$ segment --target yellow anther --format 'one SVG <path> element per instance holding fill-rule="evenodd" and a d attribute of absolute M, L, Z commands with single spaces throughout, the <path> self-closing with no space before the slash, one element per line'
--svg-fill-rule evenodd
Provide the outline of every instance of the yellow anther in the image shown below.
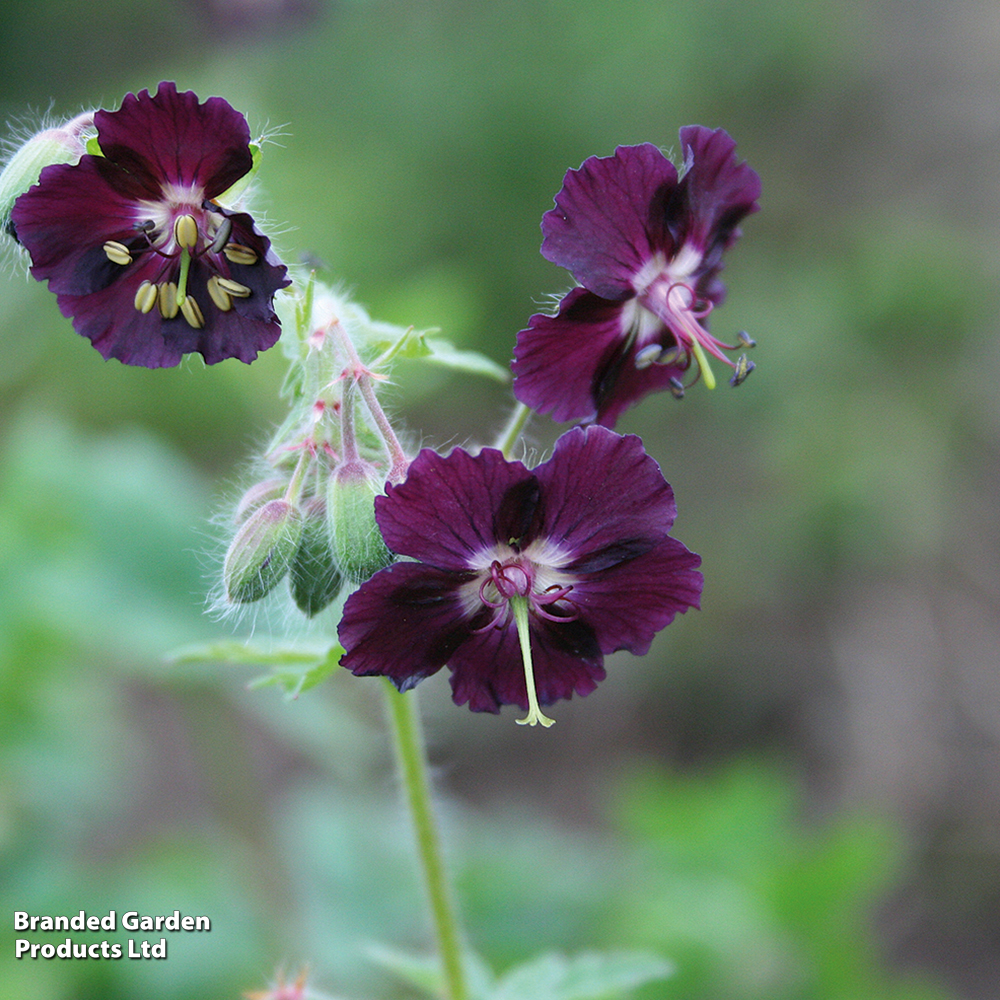
<path fill-rule="evenodd" d="M 166 319 L 171 319 L 177 316 L 179 308 L 177 300 L 177 285 L 172 282 L 163 282 L 158 285 L 157 305 L 162 316 Z"/>
<path fill-rule="evenodd" d="M 132 257 L 128 248 L 122 243 L 115 241 L 106 241 L 103 246 L 103 250 L 110 261 L 119 265 L 124 266 L 132 262 Z"/>
<path fill-rule="evenodd" d="M 190 327 L 197 329 L 204 327 L 204 317 L 200 308 L 194 298 L 189 295 L 187 295 L 180 306 L 180 311 Z"/>
<path fill-rule="evenodd" d="M 136 293 L 134 303 L 136 310 L 144 314 L 148 313 L 153 309 L 157 302 L 158 292 L 157 286 L 145 280 L 139 287 Z"/>
<path fill-rule="evenodd" d="M 178 217 L 175 222 L 174 227 L 174 234 L 177 244 L 183 248 L 192 248 L 196 246 L 198 239 L 198 229 L 196 220 L 192 215 L 186 214 Z"/>
<path fill-rule="evenodd" d="M 219 277 L 218 282 L 219 287 L 230 295 L 234 297 L 242 298 L 247 297 L 251 294 L 251 289 L 240 283 L 230 279 Z"/>
<path fill-rule="evenodd" d="M 219 283 L 219 279 L 217 275 L 212 275 L 207 282 L 207 289 L 214 304 L 222 311 L 228 311 L 232 306 L 232 299 L 229 293 L 220 287 Z"/>
<path fill-rule="evenodd" d="M 252 265 L 257 262 L 258 256 L 255 251 L 246 246 L 234 243 L 227 243 L 223 249 L 223 253 L 230 262 L 242 265 Z"/>

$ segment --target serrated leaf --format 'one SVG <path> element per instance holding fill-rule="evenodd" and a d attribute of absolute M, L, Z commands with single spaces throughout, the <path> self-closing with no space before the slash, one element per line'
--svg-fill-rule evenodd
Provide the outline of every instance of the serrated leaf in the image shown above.
<path fill-rule="evenodd" d="M 447 340 L 434 337 L 423 338 L 430 352 L 426 356 L 428 361 L 453 369 L 490 378 L 505 383 L 509 380 L 509 373 L 507 369 L 499 365 L 491 359 L 477 351 L 458 349 Z"/>
<path fill-rule="evenodd" d="M 381 944 L 370 944 L 366 950 L 368 957 L 404 982 L 430 997 L 438 998 L 445 994 L 444 978 L 440 960 L 437 956 L 411 955 Z M 470 1000 L 486 1000 L 491 994 L 495 984 L 495 978 L 483 959 L 477 953 L 467 950 L 463 957 Z"/>
<path fill-rule="evenodd" d="M 543 955 L 504 973 L 488 1000 L 611 1000 L 647 983 L 668 978 L 673 972 L 672 964 L 653 954 L 638 952 L 602 953 L 589 952 L 570 957 L 552 953 Z"/>

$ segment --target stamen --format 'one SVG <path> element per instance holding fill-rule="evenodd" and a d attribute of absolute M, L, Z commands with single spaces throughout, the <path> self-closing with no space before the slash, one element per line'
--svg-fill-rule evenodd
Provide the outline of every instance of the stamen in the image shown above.
<path fill-rule="evenodd" d="M 228 241 L 232 231 L 232 221 L 224 216 L 209 248 L 210 251 L 216 254 L 222 252 L 224 247 Z"/>
<path fill-rule="evenodd" d="M 637 351 L 634 358 L 634 365 L 637 370 L 643 370 L 651 365 L 659 359 L 662 349 L 661 345 L 653 343 L 646 346 Z"/>
<path fill-rule="evenodd" d="M 147 281 L 143 281 L 136 293 L 134 301 L 135 309 L 141 313 L 147 314 L 153 309 L 157 302 L 158 292 L 157 286 Z"/>
<path fill-rule="evenodd" d="M 677 400 L 682 400 L 685 395 L 685 388 L 682 382 L 677 377 L 672 377 L 669 381 L 669 390 L 674 398 Z"/>
<path fill-rule="evenodd" d="M 755 367 L 754 362 L 748 360 L 746 355 L 742 354 L 736 361 L 734 374 L 729 381 L 730 385 L 734 387 L 741 384 Z"/>
<path fill-rule="evenodd" d="M 217 275 L 212 275 L 207 282 L 207 287 L 210 297 L 217 308 L 224 312 L 229 311 L 232 306 L 232 299 L 229 294 L 219 286 L 219 279 Z"/>
<path fill-rule="evenodd" d="M 129 265 L 132 261 L 132 257 L 128 248 L 123 244 L 119 242 L 109 240 L 103 244 L 103 250 L 110 261 L 122 266 Z"/>
<path fill-rule="evenodd" d="M 510 606 L 513 612 L 520 643 L 529 706 L 526 718 L 516 720 L 517 724 L 534 726 L 539 723 L 546 729 L 556 722 L 542 713 L 538 703 L 534 680 L 530 644 L 528 598 L 519 594 L 510 599 Z"/>
<path fill-rule="evenodd" d="M 188 249 L 195 247 L 198 241 L 198 229 L 196 220 L 192 215 L 186 214 L 180 216 L 175 220 L 174 229 L 175 240 L 180 247 Z"/>
<path fill-rule="evenodd" d="M 756 341 L 748 335 L 746 331 L 740 331 L 737 335 L 737 339 L 738 345 L 748 349 L 752 348 L 756 346 Z"/>
<path fill-rule="evenodd" d="M 160 312 L 164 319 L 171 319 L 177 316 L 179 308 L 177 297 L 177 285 L 172 282 L 163 282 L 158 285 L 158 291 L 157 302 Z"/>
<path fill-rule="evenodd" d="M 202 312 L 195 299 L 190 296 L 186 296 L 179 307 L 182 314 L 189 326 L 196 329 L 200 329 L 204 327 L 204 317 Z"/>
<path fill-rule="evenodd" d="M 234 243 L 227 243 L 223 249 L 223 253 L 230 262 L 242 265 L 252 265 L 257 263 L 258 257 L 257 253 L 249 247 Z"/>
<path fill-rule="evenodd" d="M 668 366 L 681 362 L 683 353 L 681 346 L 675 345 L 671 347 L 663 349 L 657 358 L 655 359 L 657 364 Z"/>
<path fill-rule="evenodd" d="M 242 298 L 251 296 L 251 289 L 243 284 L 227 278 L 218 277 L 219 287 L 232 296 Z"/>

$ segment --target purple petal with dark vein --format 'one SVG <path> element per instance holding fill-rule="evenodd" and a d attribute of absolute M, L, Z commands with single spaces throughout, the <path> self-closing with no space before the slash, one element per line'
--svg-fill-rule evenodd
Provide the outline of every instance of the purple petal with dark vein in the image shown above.
<path fill-rule="evenodd" d="M 579 283 L 603 298 L 620 299 L 633 293 L 633 277 L 658 249 L 670 254 L 674 246 L 665 244 L 664 208 L 677 183 L 677 170 L 656 147 L 648 143 L 637 146 L 619 146 L 612 157 L 591 157 L 576 170 L 567 171 L 561 191 L 555 198 L 556 208 L 543 215 L 541 255 L 570 271 Z"/>
<path fill-rule="evenodd" d="M 678 239 L 701 249 L 706 255 L 706 263 L 711 270 L 715 268 L 722 251 L 733 243 L 739 235 L 738 224 L 743 218 L 759 209 L 757 201 L 761 193 L 761 182 L 757 173 L 744 162 L 738 161 L 735 155 L 736 143 L 723 129 L 713 130 L 700 126 L 688 126 L 680 130 L 681 151 L 685 161 L 691 165 L 682 177 L 676 197 L 670 208 L 672 228 L 676 227 Z"/>
<path fill-rule="evenodd" d="M 635 435 L 621 436 L 601 426 L 568 430 L 557 441 L 552 457 L 534 470 L 542 489 L 543 502 L 537 535 L 548 538 L 572 554 L 569 566 L 583 565 L 582 571 L 591 573 L 649 550 L 668 533 L 677 513 L 672 491 L 654 460 L 644 451 L 641 439 Z"/>
<path fill-rule="evenodd" d="M 593 574 L 579 578 L 569 596 L 579 609 L 580 617 L 593 629 L 602 652 L 606 654 L 623 649 L 642 656 L 647 652 L 655 634 L 671 622 L 677 613 L 682 613 L 690 607 L 699 607 L 703 578 L 697 568 L 702 560 L 677 540 L 667 537 L 643 555 Z"/>
<path fill-rule="evenodd" d="M 423 449 L 410 465 L 406 480 L 397 486 L 387 485 L 386 495 L 375 499 L 376 518 L 387 546 L 396 553 L 418 559 L 438 568 L 461 571 L 468 568 L 470 557 L 512 537 L 511 531 L 521 530 L 534 507 L 534 475 L 519 462 L 507 462 L 499 451 L 484 448 L 475 458 L 462 449 L 455 449 L 447 456 L 442 456 L 430 449 Z"/>
<path fill-rule="evenodd" d="M 250 134 L 246 119 L 222 98 L 213 97 L 201 104 L 193 92 L 178 93 L 174 82 L 163 82 L 152 97 L 147 90 L 126 96 L 119 111 L 97 111 L 95 119 L 101 150 L 108 159 L 122 167 L 144 184 L 151 197 L 159 198 L 160 187 L 165 182 L 187 187 L 202 187 L 205 199 L 214 199 L 251 170 Z"/>
<path fill-rule="evenodd" d="M 516 705 L 526 711 L 528 704 L 523 666 L 517 632 L 511 620 L 504 625 L 472 635 L 450 659 L 452 698 L 459 705 L 467 703 L 472 711 L 497 713 L 504 704 Z M 577 693 L 582 696 L 590 693 L 605 676 L 603 658 L 592 633 L 585 623 L 575 620 L 557 624 L 543 622 L 533 617 L 531 621 L 531 648 L 536 691 L 540 704 L 548 705 Z"/>
<path fill-rule="evenodd" d="M 470 637 L 470 629 L 480 623 L 464 619 L 457 588 L 472 575 L 446 572 L 416 563 L 402 562 L 379 571 L 348 598 L 338 630 L 340 641 L 346 651 L 340 663 L 357 675 L 382 675 L 390 677 L 400 690 L 405 690 L 439 670 Z"/>

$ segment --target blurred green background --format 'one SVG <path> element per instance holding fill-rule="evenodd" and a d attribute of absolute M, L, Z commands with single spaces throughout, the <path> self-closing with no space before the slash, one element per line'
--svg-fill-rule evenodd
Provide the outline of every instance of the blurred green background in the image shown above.
<path fill-rule="evenodd" d="M 650 141 L 669 149 L 685 123 L 727 128 L 763 181 L 762 207 L 727 260 L 728 303 L 713 316 L 713 333 L 746 329 L 758 340 L 756 373 L 741 389 L 648 398 L 617 427 L 641 434 L 678 494 L 677 536 L 704 558 L 704 610 L 680 618 L 642 659 L 615 656 L 597 693 L 554 709 L 559 725 L 540 733 L 453 707 L 442 675 L 420 687 L 452 861 L 472 943 L 498 968 L 548 948 L 647 947 L 677 962 L 677 976 L 640 996 L 710 1000 L 986 999 L 1000 995 L 1000 408 L 997 391 L 1000 13 L 989 0 L 743 2 L 334 0 L 7 0 L 0 16 L 0 115 L 27 130 L 46 111 L 63 118 L 168 78 L 204 97 L 218 93 L 280 139 L 267 147 L 256 211 L 288 259 L 313 254 L 379 318 L 428 327 L 505 365 L 526 318 L 571 279 L 539 256 L 539 224 L 569 167 L 621 144 Z M 280 350 L 255 362 L 148 371 L 103 362 L 11 256 L 0 293 L 0 940 L 3 1000 L 234 997 L 308 961 L 318 987 L 347 996 L 409 996 L 366 958 L 372 940 L 422 950 L 429 936 L 374 684 L 341 675 L 296 701 L 245 688 L 253 669 L 167 665 L 162 654 L 185 643 L 231 634 L 202 610 L 222 546 L 212 520 L 282 411 Z M 13 913 L 108 912 L 209 914 L 211 935 L 171 935 L 167 962 L 14 962 Z M 506 390 L 483 382 L 402 372 L 391 402 L 416 445 L 489 441 L 506 415 Z M 537 418 L 528 437 L 541 454 L 560 429 Z"/>

